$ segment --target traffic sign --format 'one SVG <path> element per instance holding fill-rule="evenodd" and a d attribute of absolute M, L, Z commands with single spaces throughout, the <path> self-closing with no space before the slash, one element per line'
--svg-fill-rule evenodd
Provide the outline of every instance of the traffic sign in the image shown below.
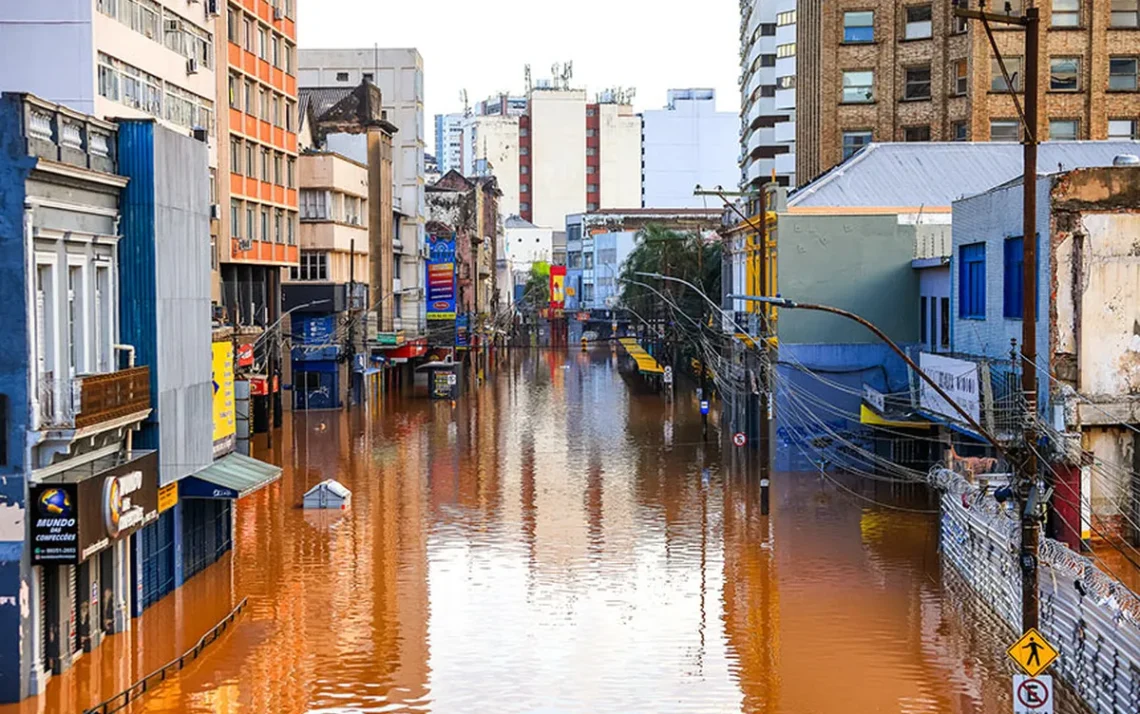
<path fill-rule="evenodd" d="M 666 366 L 664 369 L 663 379 L 665 384 L 673 384 L 673 372 L 672 367 Z"/>
<path fill-rule="evenodd" d="M 1034 677 L 1044 670 L 1059 656 L 1059 652 L 1034 628 L 1030 628 L 1023 636 L 1008 649 L 1007 653 L 1030 677 Z"/>
<path fill-rule="evenodd" d="M 733 437 L 733 441 L 734 445 L 738 447 L 742 447 L 746 445 L 747 441 L 746 435 L 742 432 L 736 432 Z"/>
<path fill-rule="evenodd" d="M 1051 675 L 1042 675 L 1035 677 L 1030 677 L 1016 674 L 1013 678 L 1013 690 L 1014 714 L 1054 714 L 1053 681 Z"/>
<path fill-rule="evenodd" d="M 703 415 L 708 415 L 710 407 L 708 400 L 700 400 L 700 413 Z"/>

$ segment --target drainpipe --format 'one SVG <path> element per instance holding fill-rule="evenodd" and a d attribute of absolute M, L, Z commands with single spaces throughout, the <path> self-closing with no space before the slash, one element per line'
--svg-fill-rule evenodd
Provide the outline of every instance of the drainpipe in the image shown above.
<path fill-rule="evenodd" d="M 37 271 L 34 255 L 34 208 L 25 204 L 23 226 L 25 269 L 27 277 L 25 281 L 26 301 L 26 316 L 30 318 L 26 332 L 27 336 L 27 351 L 29 363 L 28 376 L 28 391 L 33 425 L 38 428 L 40 424 L 39 375 L 36 330 L 36 287 Z M 25 463 L 33 463 L 29 444 Z M 45 303 L 45 310 L 49 307 Z"/>

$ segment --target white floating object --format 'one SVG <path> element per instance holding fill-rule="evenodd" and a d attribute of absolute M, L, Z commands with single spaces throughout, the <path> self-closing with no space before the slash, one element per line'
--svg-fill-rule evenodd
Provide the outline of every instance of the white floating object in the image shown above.
<path fill-rule="evenodd" d="M 351 491 L 337 481 L 330 479 L 321 482 L 304 494 L 302 506 L 306 509 L 333 509 L 346 510 L 351 502 Z"/>

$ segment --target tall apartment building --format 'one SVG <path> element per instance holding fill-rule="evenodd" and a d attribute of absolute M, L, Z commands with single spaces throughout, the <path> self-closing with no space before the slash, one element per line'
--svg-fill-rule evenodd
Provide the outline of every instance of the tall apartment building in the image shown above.
<path fill-rule="evenodd" d="M 717 112 L 715 89 L 670 89 L 665 109 L 644 111 L 642 115 L 642 207 L 667 208 L 702 208 L 708 199 L 693 195 L 695 186 L 735 188 L 739 175 L 734 160 L 738 152 L 739 117 L 734 112 Z"/>
<path fill-rule="evenodd" d="M 795 184 L 795 155 L 794 126 L 794 102 L 794 86 L 784 86 L 778 101 L 778 73 L 788 71 L 788 63 L 795 63 L 796 41 L 787 30 L 778 34 L 778 17 L 783 13 L 791 12 L 794 16 L 783 15 L 794 22 L 796 0 L 741 0 L 741 66 L 740 85 L 741 91 L 739 183 L 742 188 L 766 182 L 774 171 L 780 185 Z"/>
<path fill-rule="evenodd" d="M 224 138 L 218 170 L 225 178 L 218 189 L 222 209 L 216 213 L 222 228 L 216 250 L 218 298 L 234 324 L 264 326 L 274 323 L 280 314 L 280 286 L 282 269 L 298 264 L 297 132 L 298 128 L 295 4 L 292 0 L 230 0 L 216 22 L 217 36 L 227 38 L 220 71 L 217 75 L 217 94 L 228 102 L 228 111 L 219 113 L 219 136 Z"/>
<path fill-rule="evenodd" d="M 217 205 L 219 189 L 216 179 L 218 136 L 216 65 L 226 66 L 226 55 L 216 50 L 218 2 L 189 3 L 184 0 L 59 0 L 51 2 L 25 2 L 21 0 L 0 0 L 0 90 L 32 93 L 44 99 L 99 118 L 151 118 L 176 131 L 197 136 L 209 144 L 211 202 Z M 211 223 L 212 240 L 218 240 L 219 222 Z"/>
<path fill-rule="evenodd" d="M 435 114 L 435 155 L 438 166 L 439 173 L 444 174 L 452 170 L 459 170 L 463 163 L 463 136 L 466 117 L 463 113 Z"/>
<path fill-rule="evenodd" d="M 519 188 L 521 216 L 539 227 L 562 227 L 568 215 L 606 208 L 640 207 L 641 199 L 641 121 L 629 104 L 614 92 L 604 92 L 595 103 L 588 102 L 585 91 L 560 87 L 541 81 L 529 92 L 527 114 L 519 117 Z"/>
<path fill-rule="evenodd" d="M 308 49 L 300 51 L 300 85 L 306 88 L 354 88 L 366 79 L 380 88 L 387 119 L 398 129 L 393 138 L 394 211 L 401 215 L 395 241 L 400 259 L 393 263 L 394 277 L 401 280 L 402 293 L 390 301 L 397 325 L 408 331 L 426 328 L 423 287 L 424 274 L 422 254 L 426 213 L 424 169 L 425 139 L 423 58 L 415 48 L 385 49 L 368 49 L 338 50 Z M 362 163 L 367 163 L 366 149 L 363 137 L 348 137 L 354 140 L 342 145 L 331 143 L 328 148 Z M 388 299 L 384 296 L 372 296 L 371 300 Z"/>
<path fill-rule="evenodd" d="M 513 215 L 520 215 L 520 175 L 519 171 L 520 123 L 518 116 L 497 113 L 467 118 L 463 126 L 462 141 L 462 165 L 459 170 L 466 176 L 495 176 L 502 195 L 499 200 L 499 208 L 503 219 Z"/>
<path fill-rule="evenodd" d="M 1020 133 L 1012 92 L 1023 92 L 1024 33 L 1020 28 L 995 27 L 996 41 L 1011 74 L 1012 87 L 1006 85 L 982 26 L 953 17 L 951 0 L 902 4 L 879 0 L 848 7 L 823 4 L 822 0 L 807 0 L 799 5 L 797 88 L 799 94 L 797 174 L 802 183 L 830 169 L 870 141 L 1019 141 Z M 1042 99 L 1037 130 L 1040 140 L 1135 138 L 1140 127 L 1140 57 L 1140 8 L 1135 0 L 1055 0 L 1039 4 L 1043 32 L 1039 62 Z M 1009 3 L 1014 14 L 1022 12 L 1023 1 Z"/>

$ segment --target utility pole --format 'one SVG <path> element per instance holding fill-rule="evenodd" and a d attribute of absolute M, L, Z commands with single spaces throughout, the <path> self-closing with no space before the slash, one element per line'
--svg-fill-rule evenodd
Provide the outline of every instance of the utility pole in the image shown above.
<path fill-rule="evenodd" d="M 348 345 L 348 354 L 350 362 L 348 398 L 344 400 L 344 408 L 347 409 L 353 398 L 355 382 L 355 359 L 356 353 L 355 330 L 356 319 L 355 302 L 355 237 L 350 242 L 350 271 L 347 301 L 347 310 L 349 318 L 347 335 Z"/>
<path fill-rule="evenodd" d="M 1034 449 L 1037 441 L 1036 312 L 1036 256 L 1037 248 L 1036 203 L 1038 130 L 1040 17 L 1038 7 L 1026 7 L 1023 17 L 985 12 L 983 0 L 976 11 L 968 9 L 968 0 L 954 0 L 954 16 L 980 20 L 985 31 L 1023 125 L 1023 292 L 1021 385 L 1024 398 L 1023 442 L 1018 450 L 1015 467 L 1018 478 L 1017 489 L 1020 502 L 1022 629 L 1026 631 L 1039 625 L 1038 561 L 1040 530 L 1037 502 L 1033 495 L 1037 487 L 1038 466 Z M 1025 111 L 1017 100 L 1016 86 L 1011 80 L 989 23 L 1020 26 L 1025 28 Z"/>
<path fill-rule="evenodd" d="M 760 314 L 759 336 L 761 343 L 759 347 L 760 362 L 759 366 L 761 386 L 760 392 L 759 449 L 759 463 L 761 515 L 768 515 L 770 510 L 771 456 L 770 449 L 771 415 L 770 411 L 771 395 L 770 390 L 772 382 L 770 372 L 771 360 L 768 354 L 769 340 L 769 328 L 765 304 L 761 304 L 755 307 Z M 768 278 L 768 263 L 767 186 L 760 190 L 758 206 L 760 224 L 758 249 L 761 256 L 758 264 L 760 295 L 768 296 L 770 288 Z"/>

